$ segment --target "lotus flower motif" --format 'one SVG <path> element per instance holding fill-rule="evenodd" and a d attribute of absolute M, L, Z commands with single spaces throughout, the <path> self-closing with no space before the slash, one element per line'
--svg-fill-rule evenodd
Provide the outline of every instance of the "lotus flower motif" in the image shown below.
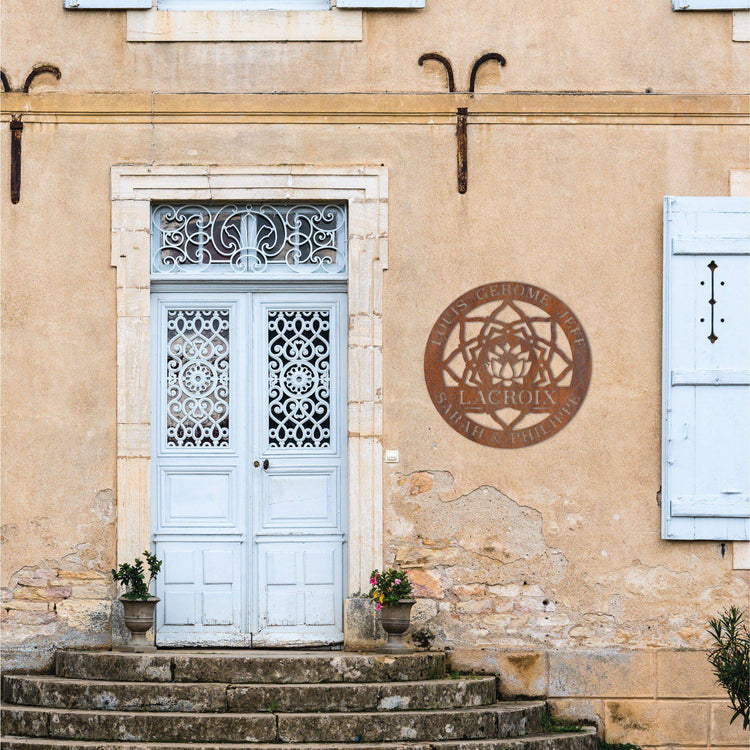
<path fill-rule="evenodd" d="M 521 386 L 524 377 L 528 374 L 532 364 L 529 350 L 520 343 L 513 343 L 508 341 L 499 342 L 491 349 L 487 351 L 487 370 L 493 384 L 500 384 L 506 387 L 516 384 Z"/>

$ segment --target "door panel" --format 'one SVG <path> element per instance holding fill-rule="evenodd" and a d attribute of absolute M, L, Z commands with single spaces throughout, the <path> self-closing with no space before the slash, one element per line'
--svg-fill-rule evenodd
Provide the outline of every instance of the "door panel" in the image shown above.
<path fill-rule="evenodd" d="M 313 468 L 294 466 L 281 468 L 272 467 L 267 470 L 264 484 L 262 526 L 266 530 L 276 528 L 307 528 L 312 527 L 338 529 L 337 489 L 340 483 L 338 467 L 323 467 Z"/>
<path fill-rule="evenodd" d="M 159 620 L 159 640 L 163 643 L 182 643 L 189 646 L 200 643 L 216 644 L 242 641 L 241 622 L 242 593 L 241 588 L 241 544 L 237 542 L 214 542 L 194 540 L 183 542 L 163 542 L 157 545 L 158 553 L 164 561 L 160 594 L 163 600 Z"/>
<path fill-rule="evenodd" d="M 296 643 L 322 643 L 342 640 L 344 518 L 340 508 L 345 479 L 345 359 L 346 297 L 342 294 L 280 294 L 255 296 L 254 307 L 256 358 L 264 377 L 258 379 L 258 402 L 262 409 L 255 444 L 262 446 L 256 471 L 257 522 L 258 618 L 254 642 L 272 645 L 291 638 Z"/>
<path fill-rule="evenodd" d="M 165 340 L 166 356 L 165 389 L 166 403 L 165 448 L 170 449 L 193 449 L 228 448 L 230 444 L 230 427 L 234 424 L 230 412 L 230 347 L 237 333 L 238 322 L 230 306 L 195 305 L 165 308 Z"/>
<path fill-rule="evenodd" d="M 247 369 L 247 346 L 242 344 L 247 330 L 247 298 L 239 294 L 154 294 L 152 306 L 154 354 L 152 485 L 155 496 L 154 533 L 156 553 L 164 562 L 164 571 L 157 581 L 157 592 L 164 602 L 157 609 L 157 644 L 162 645 L 251 645 L 246 610 L 248 598 L 247 549 L 247 405 L 242 396 Z"/>
<path fill-rule="evenodd" d="M 290 540 L 281 542 L 260 541 L 259 546 L 259 571 L 262 582 L 260 607 L 261 615 L 260 630 L 255 639 L 259 645 L 297 645 L 340 640 L 343 631 L 341 599 L 342 578 L 342 541 L 300 541 Z"/>
<path fill-rule="evenodd" d="M 233 466 L 195 468 L 191 465 L 185 466 L 173 466 L 163 468 L 160 474 L 159 489 L 161 501 L 160 528 L 165 529 L 198 528 L 202 530 L 208 526 L 215 527 L 221 526 L 240 531 L 236 521 L 238 470 Z"/>

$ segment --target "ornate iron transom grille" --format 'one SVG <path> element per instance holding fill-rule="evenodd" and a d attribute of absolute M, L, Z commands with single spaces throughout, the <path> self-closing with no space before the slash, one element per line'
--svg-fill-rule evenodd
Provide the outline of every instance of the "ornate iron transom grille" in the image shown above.
<path fill-rule="evenodd" d="M 167 446 L 172 447 L 229 447 L 229 338 L 230 318 L 228 309 L 180 309 L 167 311 L 167 366 L 166 370 L 167 426 Z"/>
<path fill-rule="evenodd" d="M 268 414 L 269 446 L 275 448 L 328 448 L 331 443 L 331 393 L 330 310 L 268 310 Z"/>
<path fill-rule="evenodd" d="M 346 276 L 347 217 L 345 204 L 308 204 L 256 203 L 250 204 L 175 204 L 154 206 L 152 217 L 152 247 L 151 272 L 155 275 L 171 274 L 232 275 L 327 275 Z"/>

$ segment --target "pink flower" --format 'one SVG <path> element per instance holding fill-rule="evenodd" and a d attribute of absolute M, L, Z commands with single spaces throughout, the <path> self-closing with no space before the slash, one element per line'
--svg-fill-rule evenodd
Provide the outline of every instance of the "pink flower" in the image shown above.
<path fill-rule="evenodd" d="M 401 579 L 396 578 L 394 582 L 395 585 L 399 585 L 401 583 Z"/>
<path fill-rule="evenodd" d="M 379 602 L 377 603 L 376 604 L 376 610 L 380 611 L 379 610 L 383 607 L 382 606 Z"/>

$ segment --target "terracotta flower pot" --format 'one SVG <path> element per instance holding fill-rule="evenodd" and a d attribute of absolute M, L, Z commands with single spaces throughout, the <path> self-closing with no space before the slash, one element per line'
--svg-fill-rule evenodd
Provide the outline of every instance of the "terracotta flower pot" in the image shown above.
<path fill-rule="evenodd" d="M 145 637 L 146 632 L 152 628 L 154 623 L 154 616 L 156 604 L 161 600 L 157 597 L 151 597 L 146 600 L 134 600 L 121 596 L 117 599 L 123 604 L 125 624 L 131 633 L 131 641 L 121 650 L 131 652 L 153 652 L 157 650 Z"/>
<path fill-rule="evenodd" d="M 396 604 L 383 606 L 380 611 L 382 625 L 388 636 L 388 641 L 382 650 L 386 653 L 411 653 L 414 651 L 406 646 L 403 641 L 403 635 L 409 627 L 411 607 L 416 603 L 414 599 L 402 599 Z"/>

